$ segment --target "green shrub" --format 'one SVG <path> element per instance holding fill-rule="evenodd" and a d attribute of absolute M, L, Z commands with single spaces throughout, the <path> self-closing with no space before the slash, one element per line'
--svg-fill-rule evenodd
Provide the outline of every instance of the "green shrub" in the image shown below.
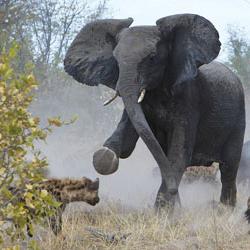
<path fill-rule="evenodd" d="M 59 205 L 47 191 L 38 188 L 40 182 L 44 180 L 44 171 L 48 164 L 47 159 L 42 156 L 40 151 L 36 149 L 35 144 L 39 141 L 44 141 L 51 130 L 53 126 L 60 126 L 64 123 L 58 118 L 49 118 L 48 125 L 44 128 L 40 128 L 39 123 L 39 118 L 33 116 L 29 111 L 29 107 L 32 101 L 37 83 L 35 78 L 29 68 L 25 72 L 20 74 L 15 71 L 15 60 L 18 49 L 15 44 L 8 52 L 1 53 L 0 58 L 0 248 L 7 247 L 6 242 L 9 242 L 10 247 L 5 249 L 19 249 L 18 240 L 23 240 L 27 238 L 26 227 L 29 226 L 30 230 L 34 231 L 34 224 L 41 224 L 44 220 L 44 215 L 51 216 Z M 10 187 L 14 187 L 19 192 L 15 193 L 10 191 Z M 32 248 L 36 248 L 34 241 L 29 241 L 33 244 Z"/>

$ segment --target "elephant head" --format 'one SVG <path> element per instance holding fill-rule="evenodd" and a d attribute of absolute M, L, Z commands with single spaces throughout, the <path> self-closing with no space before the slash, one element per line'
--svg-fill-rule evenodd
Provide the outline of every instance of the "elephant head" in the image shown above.
<path fill-rule="evenodd" d="M 167 169 L 171 167 L 167 157 L 161 147 L 151 130 L 146 120 L 140 103 L 143 99 L 144 93 L 163 86 L 173 95 L 177 94 L 185 84 L 189 82 L 197 76 L 199 66 L 210 62 L 217 56 L 220 50 L 220 45 L 218 32 L 208 20 L 198 15 L 190 14 L 182 14 L 178 15 L 168 16 L 160 19 L 156 22 L 156 26 L 141 26 L 129 27 L 133 21 L 133 18 L 123 19 L 114 19 L 100 20 L 87 24 L 76 37 L 69 49 L 64 60 L 65 70 L 78 81 L 91 86 L 103 84 L 115 90 L 121 96 L 128 115 L 134 127 L 153 155 L 158 164 L 161 169 L 166 169 L 166 173 L 162 173 L 167 175 Z"/>

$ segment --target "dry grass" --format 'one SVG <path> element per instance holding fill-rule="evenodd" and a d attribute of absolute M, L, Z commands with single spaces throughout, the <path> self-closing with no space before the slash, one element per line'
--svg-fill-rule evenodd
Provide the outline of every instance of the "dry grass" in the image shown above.
<path fill-rule="evenodd" d="M 157 215 L 151 208 L 138 210 L 126 208 L 119 204 L 110 202 L 90 210 L 78 204 L 70 207 L 66 211 L 64 215 L 63 231 L 61 235 L 55 237 L 51 231 L 43 229 L 37 238 L 40 246 L 47 250 L 51 249 L 55 250 L 68 249 L 72 250 L 89 249 L 126 249 L 130 250 L 135 249 L 165 249 L 169 250 L 180 249 L 214 249 L 218 250 L 227 249 L 250 249 L 250 236 L 248 233 L 250 227 L 246 222 L 243 214 L 246 207 L 248 188 L 240 188 L 238 198 L 238 204 L 236 208 L 233 212 L 227 208 L 212 202 L 193 208 L 176 208 L 174 214 L 171 219 L 165 214 Z M 87 230 L 88 228 L 100 230 L 103 235 L 97 237 Z M 116 234 L 113 243 L 109 240 L 105 239 L 105 236 Z M 131 234 L 126 239 L 120 240 L 121 235 Z"/>
<path fill-rule="evenodd" d="M 206 197 L 208 189 L 203 182 L 201 187 L 196 183 L 190 185 L 196 189 L 196 194 L 192 189 L 192 198 L 189 194 L 190 203 L 187 202 L 187 196 L 182 208 L 176 208 L 172 217 L 165 213 L 157 215 L 152 208 L 129 208 L 117 202 L 103 202 L 92 209 L 91 207 L 82 203 L 77 203 L 73 204 L 66 209 L 63 218 L 63 229 L 61 234 L 56 237 L 49 228 L 39 228 L 38 233 L 35 237 L 41 249 L 48 250 L 90 250 L 94 249 L 127 250 L 132 250 L 136 249 L 143 250 L 203 250 L 229 250 L 250 249 L 250 237 L 249 233 L 250 227 L 247 223 L 244 217 L 250 186 L 248 185 L 238 187 L 238 199 L 237 206 L 233 211 L 223 206 L 217 202 L 208 201 L 201 204 L 200 202 L 194 202 L 197 198 L 197 188 L 206 187 L 203 192 Z M 22 242 L 23 249 L 27 249 L 27 242 Z M 182 188 L 191 188 L 187 185 Z M 219 186 L 216 191 L 219 195 Z M 100 235 L 94 235 L 92 231 Z"/>

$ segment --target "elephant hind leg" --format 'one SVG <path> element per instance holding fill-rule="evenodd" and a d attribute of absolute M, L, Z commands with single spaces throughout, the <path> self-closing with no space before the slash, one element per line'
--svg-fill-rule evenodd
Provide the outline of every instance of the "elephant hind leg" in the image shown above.
<path fill-rule="evenodd" d="M 238 171 L 239 164 L 244 137 L 244 128 L 242 129 L 238 128 L 230 134 L 229 138 L 225 144 L 222 151 L 222 161 L 220 164 L 221 177 L 222 187 L 220 201 L 224 204 L 229 205 L 234 207 L 236 203 L 236 195 L 237 191 L 236 184 L 237 171 Z"/>
<path fill-rule="evenodd" d="M 236 174 L 227 174 L 221 173 L 222 178 L 221 176 L 222 188 L 221 193 L 220 200 L 223 204 L 228 205 L 234 207 L 236 204 L 236 196 L 237 192 L 236 181 Z M 224 166 L 223 164 L 222 168 L 227 168 L 230 166 Z"/>

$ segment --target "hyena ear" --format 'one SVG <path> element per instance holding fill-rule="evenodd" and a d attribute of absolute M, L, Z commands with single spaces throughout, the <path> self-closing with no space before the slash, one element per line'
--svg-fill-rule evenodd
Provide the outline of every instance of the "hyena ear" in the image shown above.
<path fill-rule="evenodd" d="M 96 178 L 96 180 L 90 183 L 89 188 L 91 190 L 98 190 L 99 188 L 99 178 Z"/>

